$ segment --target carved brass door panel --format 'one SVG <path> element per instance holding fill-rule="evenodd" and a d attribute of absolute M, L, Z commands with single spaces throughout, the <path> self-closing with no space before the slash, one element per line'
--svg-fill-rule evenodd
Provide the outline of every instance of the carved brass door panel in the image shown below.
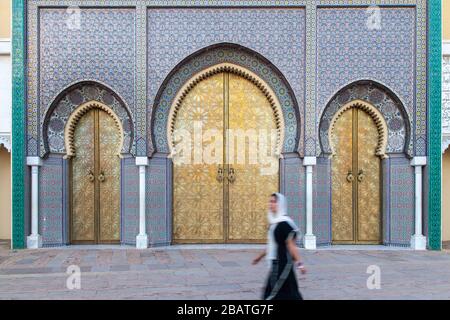
<path fill-rule="evenodd" d="M 185 98 L 181 107 L 178 112 L 174 130 L 175 140 L 180 142 L 174 146 L 179 152 L 173 158 L 174 165 L 173 170 L 173 242 L 222 242 L 224 238 L 223 211 L 223 179 L 218 177 L 219 165 L 223 163 L 223 118 L 224 90 L 223 75 L 219 74 L 202 81 L 193 88 Z M 203 141 L 201 133 L 209 130 L 216 130 L 220 139 L 213 144 L 209 141 Z M 217 160 L 215 164 L 207 155 L 207 148 L 209 144 L 218 145 L 215 149 Z"/>
<path fill-rule="evenodd" d="M 332 236 L 334 243 L 381 243 L 381 207 L 380 160 L 375 153 L 378 142 L 378 131 L 375 123 L 367 112 L 354 108 L 345 112 L 336 121 L 331 138 L 335 153 L 332 159 Z"/>
<path fill-rule="evenodd" d="M 260 242 L 265 241 L 267 232 L 267 201 L 269 195 L 279 190 L 279 160 L 274 154 L 276 139 L 276 124 L 273 110 L 264 93 L 248 80 L 242 77 L 229 73 L 229 97 L 228 124 L 229 132 L 227 142 L 227 158 L 228 168 L 234 172 L 235 178 L 228 185 L 229 206 L 228 231 L 228 240 L 239 242 Z"/>
<path fill-rule="evenodd" d="M 78 123 L 74 135 L 75 155 L 72 159 L 72 196 L 71 201 L 72 205 L 71 218 L 71 242 L 80 244 L 105 243 L 118 243 L 120 239 L 120 160 L 117 153 L 121 138 L 113 118 L 103 111 L 98 109 L 93 109 L 83 116 Z"/>
<path fill-rule="evenodd" d="M 252 242 L 265 241 L 267 231 L 266 218 L 268 196 L 278 190 L 279 168 L 278 160 L 271 151 L 261 147 L 262 151 L 266 151 L 261 165 L 258 141 L 268 140 L 269 147 L 274 147 L 274 143 L 271 139 L 272 129 L 276 129 L 275 119 L 271 105 L 260 89 L 244 78 L 228 73 L 220 73 L 199 82 L 185 97 L 177 113 L 174 129 L 175 153 L 173 160 L 174 164 L 173 209 L 173 239 L 175 243 Z M 245 138 L 248 133 L 256 133 L 256 144 L 252 142 L 255 137 Z M 265 136 L 260 139 L 260 131 L 266 132 Z M 234 154 L 236 160 L 230 161 Z M 254 149 L 249 154 L 248 149 Z M 236 143 L 231 143 L 232 138 Z M 234 140 L 236 133 L 238 138 Z"/>

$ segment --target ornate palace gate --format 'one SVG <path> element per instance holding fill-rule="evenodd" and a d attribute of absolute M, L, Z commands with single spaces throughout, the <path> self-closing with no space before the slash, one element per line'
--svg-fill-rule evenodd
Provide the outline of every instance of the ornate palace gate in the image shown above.
<path fill-rule="evenodd" d="M 174 156 L 173 225 L 173 240 L 178 243 L 213 242 L 260 242 L 265 240 L 267 231 L 266 214 L 269 195 L 279 190 L 279 161 L 275 151 L 277 132 L 277 122 L 273 108 L 265 93 L 251 81 L 239 75 L 227 72 L 220 72 L 200 81 L 185 96 L 178 108 L 173 128 L 174 148 L 176 152 Z"/>
<path fill-rule="evenodd" d="M 120 160 L 118 153 L 122 144 L 121 131 L 112 115 L 99 108 L 93 108 L 80 117 L 74 131 L 73 138 L 75 153 L 71 160 L 72 164 L 71 169 L 72 194 L 71 201 L 72 206 L 70 224 L 71 243 L 77 244 L 119 243 L 120 239 Z M 75 111 L 74 118 L 78 117 Z"/>
<path fill-rule="evenodd" d="M 380 139 L 377 126 L 370 114 L 360 108 L 352 107 L 345 110 L 345 106 L 343 112 L 338 112 L 334 120 L 334 124 L 331 130 L 331 143 L 335 149 L 332 160 L 332 239 L 333 243 L 361 243 L 374 244 L 382 242 L 381 231 L 381 162 L 377 152 Z M 376 108 L 366 105 L 374 113 Z"/>

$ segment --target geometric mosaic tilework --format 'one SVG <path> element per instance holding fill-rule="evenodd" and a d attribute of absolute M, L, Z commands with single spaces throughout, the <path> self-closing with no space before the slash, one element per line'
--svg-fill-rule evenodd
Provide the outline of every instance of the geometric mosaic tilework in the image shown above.
<path fill-rule="evenodd" d="M 390 174 L 391 167 L 390 166 L 390 158 L 386 158 L 381 160 L 382 168 L 383 185 L 382 190 L 382 221 L 383 245 L 389 245 L 390 238 L 390 229 L 389 225 L 390 215 L 390 206 L 391 208 L 390 199 L 391 192 L 390 183 L 391 183 Z"/>
<path fill-rule="evenodd" d="M 65 8 L 35 8 L 29 10 L 29 51 L 30 59 L 28 80 L 30 89 L 28 99 L 29 155 L 38 155 L 37 150 L 40 132 L 38 128 L 42 122 L 48 108 L 58 94 L 68 86 L 74 83 L 87 80 L 99 81 L 106 84 L 122 97 L 125 104 L 129 106 L 133 112 L 135 108 L 135 10 L 128 8 L 82 8 L 79 15 L 80 29 L 74 21 L 77 17 Z M 39 68 L 39 73 L 35 72 L 37 60 Z"/>
<path fill-rule="evenodd" d="M 92 82 L 84 82 L 73 85 L 63 92 L 55 99 L 43 121 L 43 136 L 41 150 L 41 155 L 45 155 L 47 152 L 61 154 L 66 154 L 64 136 L 67 123 L 70 116 L 76 108 L 85 103 L 91 101 L 98 101 L 110 107 L 115 113 L 121 121 L 124 135 L 123 140 L 122 153 L 129 153 L 131 149 L 133 141 L 133 122 L 131 114 L 120 97 L 104 85 Z"/>
<path fill-rule="evenodd" d="M 139 232 L 139 167 L 136 166 L 135 159 L 130 157 L 122 159 L 121 171 L 121 180 L 122 184 L 121 191 L 121 243 L 131 245 L 135 245 L 137 236 Z"/>
<path fill-rule="evenodd" d="M 165 123 L 169 108 L 177 90 L 196 72 L 202 68 L 223 62 L 235 63 L 254 72 L 268 83 L 277 94 L 284 111 L 294 108 L 295 99 L 300 108 L 298 116 L 293 112 L 289 118 L 285 117 L 285 123 L 295 122 L 297 116 L 303 119 L 305 70 L 304 62 L 305 50 L 305 8 L 236 8 L 232 9 L 206 8 L 149 8 L 148 16 L 148 105 L 162 107 L 164 113 L 157 112 L 152 122 L 158 127 L 153 129 L 156 145 L 152 147 L 159 152 L 167 152 L 167 144 L 164 137 L 166 129 Z M 225 47 L 214 52 L 206 52 L 202 57 L 203 61 L 197 57 L 181 66 L 182 70 L 176 76 L 178 84 L 169 83 L 163 85 L 163 82 L 182 60 L 200 50 L 221 43 L 232 43 L 250 50 L 230 50 Z M 287 139 L 284 152 L 296 151 L 297 142 Z M 157 91 L 167 85 L 170 87 L 170 92 L 165 91 L 162 95 L 162 101 L 155 101 Z M 297 128 L 289 127 L 286 138 L 296 134 Z M 269 61 L 262 59 L 249 52 L 257 52 Z M 270 81 L 278 77 L 277 84 Z M 273 69 L 281 70 L 279 76 Z M 287 81 L 280 81 L 284 75 Z"/>
<path fill-rule="evenodd" d="M 288 214 L 298 226 L 300 233 L 298 240 L 302 245 L 303 240 L 300 236 L 304 236 L 306 232 L 306 206 L 305 201 L 306 197 L 305 188 L 305 168 L 302 164 L 302 159 L 298 157 L 290 157 L 281 160 L 281 182 L 282 184 L 280 190 L 286 197 Z"/>
<path fill-rule="evenodd" d="M 346 104 L 356 99 L 364 100 L 372 105 L 381 112 L 388 128 L 388 132 L 386 153 L 398 153 L 407 152 L 410 156 L 412 153 L 412 144 L 410 138 L 410 122 L 403 106 L 394 94 L 380 85 L 372 81 L 359 81 L 341 90 L 334 96 L 322 115 L 319 128 L 319 134 L 322 150 L 318 150 L 326 154 L 331 154 L 331 148 L 329 138 L 329 131 L 332 119 L 340 108 Z"/>
<path fill-rule="evenodd" d="M 169 111 L 174 98 L 181 87 L 194 75 L 201 70 L 220 63 L 227 62 L 233 63 L 248 69 L 262 78 L 272 89 L 279 100 L 283 114 L 285 126 L 283 152 L 292 152 L 296 151 L 298 140 L 298 110 L 297 105 L 293 99 L 288 86 L 282 77 L 272 70 L 271 65 L 257 56 L 240 47 L 227 45 L 221 45 L 214 49 L 210 48 L 192 58 L 181 66 L 178 71 L 171 75 L 162 87 L 162 92 L 159 93 L 156 102 L 153 124 L 153 134 L 158 152 L 169 152 L 167 142 L 167 126 Z"/>
<path fill-rule="evenodd" d="M 159 158 L 155 157 L 151 159 L 147 168 L 146 183 L 146 221 L 147 233 L 149 240 L 149 245 L 152 246 L 166 245 L 170 244 L 171 238 L 171 221 L 172 217 L 171 213 L 171 188 L 170 188 L 172 179 L 170 172 L 171 160 L 164 158 Z"/>
<path fill-rule="evenodd" d="M 381 18 L 380 28 L 368 28 L 367 24 L 368 18 L 367 8 L 335 8 L 318 8 L 317 13 L 317 104 L 317 116 L 321 114 L 333 95 L 339 90 L 350 83 L 362 79 L 369 79 L 381 83 L 392 90 L 403 103 L 409 119 L 413 124 L 416 107 L 415 102 L 415 90 L 416 14 L 416 9 L 412 7 L 382 7 L 380 12 Z"/>
<path fill-rule="evenodd" d="M 414 182 L 414 167 L 410 165 L 410 161 L 405 157 L 391 157 L 388 162 L 390 167 L 389 172 L 389 180 L 387 183 L 390 189 L 389 202 L 390 203 L 388 219 L 389 233 L 389 240 L 387 241 L 391 245 L 402 245 L 409 246 L 410 244 L 411 237 L 414 233 L 414 222 L 415 214 L 414 201 L 415 197 Z"/>
<path fill-rule="evenodd" d="M 327 245 L 331 244 L 331 172 L 330 159 L 323 157 L 317 157 L 317 164 L 314 168 L 313 173 L 313 232 L 316 237 L 317 243 L 319 245 Z"/>
<path fill-rule="evenodd" d="M 39 233 L 42 237 L 44 247 L 45 246 L 55 246 L 64 244 L 65 237 L 64 233 L 66 220 L 64 206 L 64 195 L 63 193 L 65 181 L 65 177 L 63 167 L 63 158 L 49 158 L 44 161 L 42 166 L 39 169 Z"/>

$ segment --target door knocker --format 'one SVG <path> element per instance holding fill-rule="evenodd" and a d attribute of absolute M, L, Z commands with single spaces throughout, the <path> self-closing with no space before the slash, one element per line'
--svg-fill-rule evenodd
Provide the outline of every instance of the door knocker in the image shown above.
<path fill-rule="evenodd" d="M 223 168 L 219 165 L 217 173 L 216 180 L 219 182 L 223 182 L 224 176 Z"/>
<path fill-rule="evenodd" d="M 347 176 L 347 181 L 351 183 L 352 182 L 354 181 L 354 177 L 351 170 L 349 170 Z"/>
<path fill-rule="evenodd" d="M 365 176 L 364 175 L 364 170 L 361 169 L 359 172 L 358 177 L 358 181 L 361 182 L 363 181 Z"/>
<path fill-rule="evenodd" d="M 93 182 L 95 179 L 95 177 L 92 171 L 93 170 L 89 170 L 88 175 L 87 175 L 90 182 Z"/>
<path fill-rule="evenodd" d="M 228 177 L 228 179 L 230 183 L 234 183 L 236 179 L 235 172 L 234 168 L 231 167 L 229 170 Z"/>
<path fill-rule="evenodd" d="M 105 180 L 105 176 L 103 171 L 101 171 L 99 177 L 98 175 L 98 179 L 100 182 L 104 182 Z"/>

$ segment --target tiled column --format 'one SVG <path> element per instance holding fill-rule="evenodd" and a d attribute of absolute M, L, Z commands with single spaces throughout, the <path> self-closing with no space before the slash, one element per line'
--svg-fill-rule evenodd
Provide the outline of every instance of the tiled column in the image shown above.
<path fill-rule="evenodd" d="M 42 162 L 41 158 L 37 157 L 27 157 L 27 165 L 31 167 L 31 234 L 27 238 L 27 248 L 32 249 L 42 248 L 42 238 L 39 234 L 39 193 L 39 167 L 42 166 Z"/>
<path fill-rule="evenodd" d="M 316 249 L 316 238 L 313 232 L 313 168 L 317 162 L 316 157 L 305 157 L 303 163 L 306 168 L 306 233 L 304 237 L 304 248 L 312 250 Z"/>
<path fill-rule="evenodd" d="M 414 157 L 411 162 L 411 165 L 415 167 L 415 233 L 411 239 L 411 247 L 415 250 L 425 250 L 427 242 L 422 230 L 422 199 L 423 195 L 422 188 L 422 179 L 423 175 L 422 171 L 427 162 L 426 157 Z"/>
<path fill-rule="evenodd" d="M 146 168 L 148 165 L 148 157 L 136 157 L 136 164 L 139 168 L 139 233 L 136 238 L 136 247 L 139 249 L 146 249 L 148 246 L 148 237 L 146 233 Z"/>

